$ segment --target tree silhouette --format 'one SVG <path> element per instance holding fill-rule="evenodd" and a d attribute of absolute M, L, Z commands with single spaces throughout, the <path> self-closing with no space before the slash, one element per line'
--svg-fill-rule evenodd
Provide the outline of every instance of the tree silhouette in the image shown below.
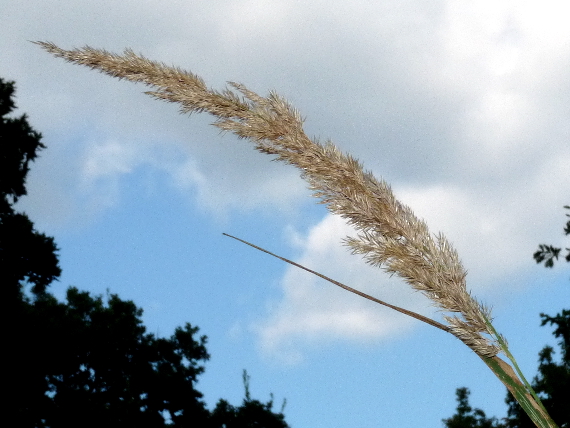
<path fill-rule="evenodd" d="M 102 297 L 95 297 L 71 287 L 67 292 L 67 303 L 61 303 L 47 294 L 36 300 L 30 308 L 30 319 L 34 323 L 28 337 L 36 350 L 49 349 L 50 353 L 42 356 L 41 361 L 36 362 L 37 372 L 35 378 L 42 381 L 32 402 L 34 409 L 27 409 L 27 415 L 34 415 L 28 426 L 71 427 L 75 426 L 90 427 L 127 427 L 134 426 L 163 427 L 169 425 L 177 427 L 188 426 L 207 427 L 209 416 L 200 392 L 195 389 L 196 377 L 205 370 L 201 364 L 210 358 L 205 348 L 206 336 L 194 338 L 199 329 L 188 324 L 181 328 L 177 328 L 171 338 L 158 338 L 146 333 L 141 318 L 142 310 L 129 301 L 122 300 L 116 295 L 110 295 L 104 304 Z"/>
<path fill-rule="evenodd" d="M 551 246 L 553 245 L 540 244 L 538 250 L 532 255 L 538 264 L 544 262 L 544 266 L 551 268 L 554 266 L 554 260 L 557 260 L 560 252 L 562 248 Z M 568 220 L 564 228 L 565 235 L 570 235 L 570 220 Z M 570 248 L 566 248 L 567 252 L 565 258 L 567 262 L 570 262 Z M 570 206 L 567 205 L 563 207 L 570 210 Z M 570 213 L 565 215 L 570 218 Z"/>
<path fill-rule="evenodd" d="M 243 381 L 245 389 L 245 396 L 242 405 L 238 407 L 233 406 L 223 399 L 218 402 L 212 413 L 213 428 L 289 428 L 284 419 L 283 410 L 285 404 L 285 400 L 280 413 L 273 413 L 273 396 L 267 403 L 263 403 L 258 400 L 252 400 L 250 395 L 249 386 L 250 377 L 244 369 L 243 376 Z"/>
<path fill-rule="evenodd" d="M 456 390 L 457 400 L 458 404 L 455 415 L 448 419 L 443 419 L 444 425 L 448 428 L 501 428 L 503 427 L 495 417 L 489 418 L 486 417 L 485 412 L 477 408 L 473 409 L 469 404 L 468 399 L 470 392 L 468 388 L 463 387 Z"/>
<path fill-rule="evenodd" d="M 0 79 L 0 283 L 2 287 L 2 313 L 7 315 L 4 354 L 6 363 L 2 365 L 4 384 L 7 394 L 4 400 L 6 407 L 24 420 L 32 413 L 29 397 L 40 390 L 44 391 L 44 380 L 36 375 L 38 368 L 38 361 L 51 348 L 38 348 L 31 343 L 29 333 L 33 330 L 29 316 L 31 302 L 24 292 L 25 285 L 30 283 L 32 292 L 37 295 L 45 293 L 46 287 L 61 274 L 58 263 L 57 248 L 52 238 L 36 231 L 26 214 L 16 212 L 13 207 L 14 203 L 27 192 L 25 185 L 30 163 L 37 157 L 37 151 L 45 147 L 41 142 L 41 135 L 32 129 L 25 115 L 14 118 L 8 116 L 15 108 L 13 97 L 15 91 L 14 82 Z M 43 404 L 46 400 L 42 395 L 39 399 Z"/>
<path fill-rule="evenodd" d="M 30 162 L 36 160 L 38 150 L 45 148 L 41 141 L 41 135 L 31 127 L 25 114 L 16 118 L 6 117 L 16 108 L 12 98 L 15 90 L 14 83 L 0 78 L 0 282 L 3 288 L 4 302 L 12 306 L 19 299 L 24 282 L 31 283 L 33 293 L 43 293 L 47 286 L 61 274 L 57 257 L 57 248 L 52 238 L 36 231 L 26 214 L 14 212 L 13 205 L 19 198 L 27 193 L 25 184 Z"/>
<path fill-rule="evenodd" d="M 261 428 L 287 428 L 283 413 L 274 413 L 272 400 L 266 403 L 251 399 L 247 382 L 245 399 L 239 407 L 234 406 L 220 399 L 212 413 L 207 409 L 200 392 L 195 388 L 198 376 L 205 370 L 203 365 L 209 357 L 205 346 L 207 338 L 203 336 L 197 337 L 198 329 L 187 323 L 183 328 L 177 328 L 171 338 L 159 338 L 147 333 L 141 319 L 142 311 L 131 301 L 125 301 L 112 294 L 105 300 L 100 296 L 96 297 L 72 287 L 68 289 L 66 302 L 59 302 L 47 292 L 29 304 L 26 338 L 29 345 L 26 354 L 21 356 L 29 367 L 24 369 L 26 380 L 26 399 L 19 402 L 18 417 L 21 427 L 132 427 Z"/>

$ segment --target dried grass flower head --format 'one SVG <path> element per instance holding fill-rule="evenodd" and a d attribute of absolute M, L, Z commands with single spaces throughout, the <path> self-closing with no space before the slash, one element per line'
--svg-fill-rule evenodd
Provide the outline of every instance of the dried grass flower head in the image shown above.
<path fill-rule="evenodd" d="M 362 255 L 366 261 L 402 278 L 416 290 L 426 295 L 441 310 L 453 313 L 445 316 L 450 331 L 482 357 L 494 357 L 499 351 L 499 344 L 486 336 L 492 334 L 488 325 L 491 318 L 490 310 L 476 300 L 466 289 L 466 273 L 455 250 L 443 235 L 432 235 L 424 222 L 416 217 L 410 208 L 398 202 L 386 181 L 377 179 L 354 158 L 341 152 L 329 140 L 324 144 L 308 137 L 303 130 L 303 120 L 297 110 L 274 91 L 264 98 L 237 83 L 229 82 L 229 88 L 219 91 L 208 89 L 203 80 L 195 74 L 148 59 L 127 49 L 122 56 L 89 47 L 64 51 L 52 43 L 36 42 L 51 54 L 73 63 L 81 64 L 118 78 L 146 84 L 154 89 L 146 93 L 161 100 L 179 104 L 182 113 L 207 112 L 216 117 L 214 125 L 241 138 L 250 140 L 258 151 L 272 155 L 278 160 L 298 167 L 314 194 L 331 212 L 345 218 L 357 231 L 357 235 L 346 238 L 345 243 L 353 253 Z"/>
<path fill-rule="evenodd" d="M 513 395 L 538 428 L 557 428 L 538 396 L 522 373 L 505 340 L 492 326 L 490 310 L 473 298 L 466 288 L 466 273 L 455 251 L 443 235 L 432 235 L 424 222 L 416 217 L 411 209 L 398 201 L 386 182 L 377 179 L 350 155 L 341 153 L 330 141 L 323 144 L 307 137 L 303 130 L 301 116 L 285 99 L 273 92 L 263 98 L 240 84 L 230 82 L 228 88 L 220 92 L 207 88 L 203 80 L 195 74 L 146 59 L 128 49 L 122 56 L 89 47 L 64 51 L 52 43 L 36 42 L 45 50 L 72 63 L 82 64 L 117 78 L 143 83 L 153 88 L 148 94 L 162 100 L 179 104 L 182 113 L 207 112 L 216 117 L 214 125 L 221 129 L 253 142 L 256 149 L 299 168 L 314 194 L 333 213 L 341 216 L 356 228 L 356 235 L 344 239 L 353 253 L 362 255 L 367 262 L 399 276 L 430 299 L 441 310 L 449 313 L 444 316 L 448 326 L 407 310 L 390 305 L 279 256 L 282 259 L 364 297 L 452 333 L 477 353 Z M 501 350 L 512 363 L 512 367 L 496 355 Z"/>

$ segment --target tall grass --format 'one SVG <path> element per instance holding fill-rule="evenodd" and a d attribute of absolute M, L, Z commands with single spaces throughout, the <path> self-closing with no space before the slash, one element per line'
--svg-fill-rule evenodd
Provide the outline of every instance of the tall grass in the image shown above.
<path fill-rule="evenodd" d="M 146 93 L 160 100 L 178 103 L 182 113 L 207 112 L 216 118 L 214 125 L 220 129 L 234 134 L 253 143 L 255 149 L 299 168 L 315 197 L 333 213 L 345 218 L 356 230 L 358 234 L 346 238 L 344 242 L 354 254 L 362 255 L 366 261 L 402 278 L 414 289 L 422 293 L 444 312 L 447 326 L 407 310 L 377 301 L 454 335 L 477 354 L 506 386 L 539 428 L 552 428 L 557 427 L 522 374 L 504 338 L 493 328 L 491 311 L 472 296 L 466 287 L 466 272 L 456 252 L 444 236 L 431 234 L 426 224 L 415 216 L 411 209 L 397 200 L 388 184 L 364 169 L 358 160 L 341 152 L 329 141 L 324 144 L 307 137 L 303 130 L 303 121 L 298 111 L 275 92 L 263 97 L 240 84 L 232 82 L 222 91 L 210 90 L 199 76 L 181 69 L 152 61 L 127 49 L 122 56 L 89 47 L 70 50 L 64 50 L 51 43 L 35 42 L 45 50 L 57 57 L 98 70 L 111 76 L 145 84 L 155 89 Z M 501 352 L 511 361 L 512 366 L 499 357 Z"/>

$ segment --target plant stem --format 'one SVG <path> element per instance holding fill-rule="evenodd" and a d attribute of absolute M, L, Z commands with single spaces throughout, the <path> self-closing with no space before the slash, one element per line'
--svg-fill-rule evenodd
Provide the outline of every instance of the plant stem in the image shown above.
<path fill-rule="evenodd" d="M 518 377 L 522 382 L 528 393 L 530 393 L 534 400 L 541 408 L 546 414 L 547 412 L 542 402 L 534 390 L 531 385 L 526 379 L 524 375 L 520 369 L 516 360 L 510 351 L 507 343 L 503 337 L 496 330 L 492 324 L 489 319 L 486 318 L 485 321 L 489 327 L 497 341 L 500 345 L 502 351 L 508 358 L 512 363 Z"/>
<path fill-rule="evenodd" d="M 391 304 L 387 303 L 365 293 L 346 285 L 317 272 L 271 252 L 249 242 L 226 233 L 222 234 L 243 243 L 288 263 L 313 274 L 346 290 L 353 293 L 379 304 L 390 308 L 411 317 L 435 327 L 447 332 L 449 332 L 449 328 L 443 324 L 419 314 Z"/>
<path fill-rule="evenodd" d="M 510 365 L 495 355 L 494 357 L 489 358 L 481 357 L 484 362 L 507 388 L 531 419 L 536 426 L 540 428 L 559 428 L 551 418 L 543 406 L 539 399 L 535 400 L 536 394 L 531 393 L 521 381 Z"/>

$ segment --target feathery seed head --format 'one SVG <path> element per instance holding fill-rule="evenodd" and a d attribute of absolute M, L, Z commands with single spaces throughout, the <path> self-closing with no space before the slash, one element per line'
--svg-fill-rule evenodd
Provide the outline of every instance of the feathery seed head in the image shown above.
<path fill-rule="evenodd" d="M 451 332 L 481 356 L 492 357 L 498 353 L 499 346 L 482 335 L 491 334 L 484 319 L 490 319 L 490 311 L 474 299 L 467 290 L 465 281 L 466 273 L 455 251 L 443 235 L 432 236 L 426 224 L 415 216 L 410 208 L 398 202 L 387 182 L 377 179 L 354 158 L 339 151 L 330 141 L 324 144 L 307 137 L 302 128 L 303 120 L 298 112 L 284 99 L 274 92 L 263 98 L 241 84 L 230 82 L 231 87 L 220 92 L 207 88 L 203 80 L 195 74 L 150 60 L 127 49 L 123 56 L 88 47 L 66 51 L 51 43 L 36 42 L 43 48 L 57 57 L 98 70 L 111 76 L 145 84 L 155 89 L 146 93 L 158 99 L 179 104 L 182 113 L 207 112 L 216 117 L 214 125 L 223 130 L 252 141 L 258 151 L 273 155 L 279 160 L 298 167 L 313 193 L 333 213 L 341 216 L 357 229 L 358 235 L 346 238 L 345 243 L 354 254 L 361 254 L 367 262 L 399 276 L 434 302 L 440 309 L 461 315 L 445 316 Z"/>

